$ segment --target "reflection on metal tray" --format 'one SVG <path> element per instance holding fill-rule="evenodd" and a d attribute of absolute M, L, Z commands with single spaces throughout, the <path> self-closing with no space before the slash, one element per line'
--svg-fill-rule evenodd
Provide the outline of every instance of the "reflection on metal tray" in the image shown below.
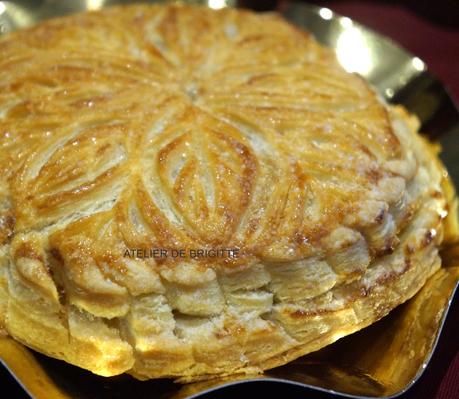
<path fill-rule="evenodd" d="M 294 4 L 282 11 L 285 17 L 294 23 L 312 32 L 320 42 L 335 49 L 340 62 L 347 71 L 359 73 L 375 86 L 378 91 L 390 102 L 402 104 L 409 110 L 418 116 L 422 124 L 421 131 L 432 139 L 438 140 L 442 145 L 442 152 L 441 157 L 445 163 L 452 178 L 457 187 L 459 186 L 459 163 L 456 158 L 459 151 L 459 111 L 444 86 L 430 73 L 422 60 L 406 51 L 390 40 L 354 22 L 349 18 L 333 14 L 331 10 L 298 4 Z"/>
<path fill-rule="evenodd" d="M 323 397 L 340 395 L 353 398 L 372 397 L 383 398 L 394 397 L 405 391 L 416 381 L 426 367 L 439 336 L 459 278 L 459 257 L 459 249 L 455 247 L 444 253 L 444 267 L 428 281 L 425 287 L 411 300 L 398 308 L 382 320 L 315 353 L 303 357 L 287 365 L 271 370 L 260 376 L 231 378 L 201 382 L 182 386 L 167 380 L 138 381 L 127 375 L 109 378 L 100 377 L 78 368 L 33 352 L 9 338 L 0 338 L 0 356 L 3 363 L 27 391 L 34 398 L 124 398 L 134 396 L 138 398 L 151 398 L 153 393 L 157 399 L 199 397 L 228 385 L 249 384 L 254 381 L 275 381 L 304 387 L 308 393 L 320 391 Z M 328 9 L 293 3 L 279 10 L 292 22 L 312 32 L 318 40 L 336 50 L 339 61 L 348 71 L 357 72 L 369 80 L 388 101 L 403 104 L 421 119 L 423 133 L 443 144 L 442 157 L 455 183 L 459 187 L 459 160 L 454 158 L 459 152 L 459 112 L 442 84 L 430 74 L 423 61 L 405 51 L 387 39 L 365 28 L 348 18 L 337 15 Z M 0 1 L 0 32 L 4 33 L 34 24 L 47 18 L 129 1 L 80 0 L 70 1 L 48 0 L 23 0 L 19 1 Z M 204 3 L 213 8 L 235 5 L 236 1 L 209 0 L 192 2 Z"/>

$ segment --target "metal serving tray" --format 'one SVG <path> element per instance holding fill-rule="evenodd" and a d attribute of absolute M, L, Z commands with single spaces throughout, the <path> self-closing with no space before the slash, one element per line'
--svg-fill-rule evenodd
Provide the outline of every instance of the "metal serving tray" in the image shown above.
<path fill-rule="evenodd" d="M 303 387 L 308 397 L 393 398 L 402 394 L 414 384 L 427 367 L 437 342 L 459 281 L 459 247 L 450 247 L 443 250 L 443 266 L 414 298 L 399 307 L 382 320 L 315 353 L 303 357 L 287 365 L 267 371 L 264 375 L 208 381 L 186 385 L 179 385 L 167 380 L 138 381 L 127 375 L 105 378 L 54 359 L 49 358 L 26 348 L 10 338 L 0 338 L 0 360 L 29 395 L 37 399 L 72 398 L 139 398 L 193 398 L 209 396 L 215 397 L 237 385 L 238 396 L 242 396 L 262 381 Z M 459 188 L 459 112 L 444 86 L 431 74 L 423 61 L 398 46 L 388 39 L 328 9 L 293 3 L 279 10 L 284 16 L 295 24 L 312 32 L 320 42 L 335 49 L 340 62 L 347 70 L 360 73 L 390 102 L 400 103 L 418 116 L 422 124 L 422 132 L 431 139 L 440 142 L 443 148 L 441 156 L 455 184 Z M 131 1 L 77 0 L 73 1 L 45 0 L 0 1 L 0 34 L 32 25 L 42 20 L 79 11 L 98 8 Z M 235 5 L 235 1 L 210 0 L 193 2 L 216 8 Z"/>

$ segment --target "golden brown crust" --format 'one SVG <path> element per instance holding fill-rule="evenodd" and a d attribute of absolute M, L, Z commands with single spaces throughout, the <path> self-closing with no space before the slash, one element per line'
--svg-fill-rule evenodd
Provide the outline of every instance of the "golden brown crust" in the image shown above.
<path fill-rule="evenodd" d="M 0 271 L 0 322 L 11 336 L 40 351 L 106 376 L 128 372 L 140 378 L 176 377 L 183 381 L 233 373 L 256 372 L 282 364 L 330 343 L 377 320 L 412 296 L 439 266 L 438 246 L 441 242 L 447 203 L 442 189 L 443 169 L 430 149 L 417 134 L 417 121 L 400 107 L 387 107 L 361 78 L 342 70 L 331 51 L 321 47 L 307 34 L 291 26 L 275 15 L 227 9 L 219 11 L 184 5 L 154 6 L 140 5 L 107 9 L 53 20 L 0 38 L 0 201 L 0 238 L 3 244 Z M 163 259 L 137 259 L 124 256 L 127 248 L 207 249 L 214 248 L 239 248 L 239 258 Z"/>

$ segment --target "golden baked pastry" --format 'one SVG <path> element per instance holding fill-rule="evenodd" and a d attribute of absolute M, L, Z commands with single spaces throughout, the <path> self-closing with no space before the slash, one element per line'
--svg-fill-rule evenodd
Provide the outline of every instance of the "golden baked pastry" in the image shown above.
<path fill-rule="evenodd" d="M 227 374 L 257 372 L 283 364 L 333 342 L 372 323 L 415 294 L 440 265 L 438 250 L 448 205 L 441 182 L 446 174 L 431 148 L 418 136 L 418 121 L 400 107 L 387 106 L 360 76 L 343 71 L 331 50 L 321 47 L 310 35 L 286 23 L 277 15 L 227 9 L 216 11 L 195 6 L 173 5 L 139 5 L 111 8 L 52 20 L 0 38 L 1 213 L 0 322 L 7 333 L 31 348 L 107 377 L 127 372 L 141 379 L 171 377 L 183 382 Z M 228 251 L 222 256 L 209 256 L 213 250 Z M 154 256 L 163 249 L 168 256 Z M 180 251 L 186 256 L 169 256 Z"/>

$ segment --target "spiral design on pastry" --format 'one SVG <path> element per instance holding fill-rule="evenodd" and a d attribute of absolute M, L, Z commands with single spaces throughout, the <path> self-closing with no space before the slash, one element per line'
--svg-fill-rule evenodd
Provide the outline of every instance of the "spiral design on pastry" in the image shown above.
<path fill-rule="evenodd" d="M 1 234 L 4 261 L 0 275 L 0 321 L 13 337 L 40 351 L 106 376 L 128 371 L 140 378 L 175 377 L 185 381 L 238 372 L 256 372 L 284 363 L 368 325 L 411 296 L 441 264 L 437 253 L 448 205 L 442 187 L 445 172 L 430 147 L 417 135 L 417 120 L 401 108 L 387 106 L 360 76 L 343 71 L 331 51 L 320 46 L 310 35 L 290 25 L 275 14 L 258 15 L 245 11 L 227 9 L 216 11 L 195 6 L 172 5 L 116 7 L 57 19 L 0 38 Z M 123 256 L 125 248 L 239 248 L 241 256 L 236 259 L 133 259 Z"/>

